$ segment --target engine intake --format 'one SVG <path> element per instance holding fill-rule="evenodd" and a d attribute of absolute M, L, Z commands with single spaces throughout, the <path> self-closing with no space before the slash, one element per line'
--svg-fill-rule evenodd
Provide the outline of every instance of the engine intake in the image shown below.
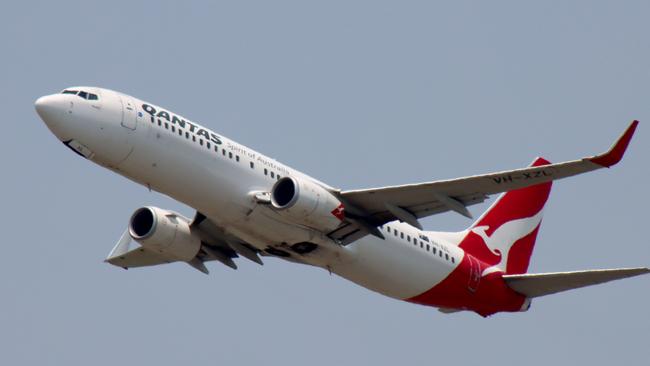
<path fill-rule="evenodd" d="M 155 228 L 155 217 L 151 209 L 147 208 L 141 208 L 136 211 L 132 216 L 130 224 L 130 233 L 134 239 L 143 239 L 151 235 Z"/>
<path fill-rule="evenodd" d="M 321 186 L 316 183 L 306 179 L 301 179 L 294 177 L 283 177 L 275 183 L 271 191 L 271 204 L 277 213 L 289 220 L 298 224 L 304 225 L 324 232 L 328 232 L 335 229 L 340 225 L 344 215 L 342 203 L 331 193 Z"/>
<path fill-rule="evenodd" d="M 293 205 L 298 198 L 297 185 L 296 181 L 293 179 L 288 177 L 284 177 L 279 180 L 273 187 L 271 196 L 273 207 L 280 209 L 285 208 Z"/>
<path fill-rule="evenodd" d="M 201 247 L 201 242 L 199 237 L 191 231 L 188 219 L 176 213 L 155 207 L 144 207 L 136 210 L 129 221 L 129 233 L 133 239 L 145 248 L 160 254 L 172 260 L 190 261 L 196 256 Z"/>

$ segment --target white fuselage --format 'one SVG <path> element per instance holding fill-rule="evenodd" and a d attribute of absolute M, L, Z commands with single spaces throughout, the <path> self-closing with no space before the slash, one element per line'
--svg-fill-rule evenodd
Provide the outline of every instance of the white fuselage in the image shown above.
<path fill-rule="evenodd" d="M 165 194 L 194 208 L 219 225 L 222 230 L 239 238 L 262 250 L 272 247 L 281 249 L 300 242 L 311 242 L 319 245 L 319 249 L 304 255 L 293 253 L 290 260 L 321 267 L 372 290 L 399 299 L 412 298 L 430 289 L 447 277 L 461 262 L 465 252 L 456 245 L 460 239 L 460 235 L 424 232 L 401 222 L 391 222 L 380 228 L 386 239 L 368 235 L 346 246 L 341 246 L 319 231 L 290 222 L 279 215 L 268 205 L 260 204 L 255 198 L 256 193 L 269 192 L 279 177 L 289 176 L 312 180 L 329 190 L 334 189 L 251 149 L 224 137 L 200 125 L 155 105 L 110 90 L 97 88 L 79 88 L 99 95 L 98 100 L 85 100 L 75 95 L 56 94 L 45 98 L 58 98 L 52 102 L 65 106 L 61 115 L 55 114 L 47 124 L 57 137 L 85 157 L 149 188 Z"/>

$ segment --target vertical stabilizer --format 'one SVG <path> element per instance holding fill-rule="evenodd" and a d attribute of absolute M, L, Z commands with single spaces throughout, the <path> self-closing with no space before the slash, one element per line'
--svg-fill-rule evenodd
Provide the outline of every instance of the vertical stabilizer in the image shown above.
<path fill-rule="evenodd" d="M 459 246 L 474 257 L 489 265 L 482 270 L 482 276 L 495 272 L 500 271 L 510 274 L 518 274 L 525 273 L 528 267 L 541 221 L 544 207 L 550 193 L 552 183 L 548 182 L 503 193 L 489 209 L 470 227 L 467 234 Z M 551 164 L 546 160 L 538 157 L 530 166 L 537 166 Z M 520 179 L 533 179 L 525 176 Z"/>

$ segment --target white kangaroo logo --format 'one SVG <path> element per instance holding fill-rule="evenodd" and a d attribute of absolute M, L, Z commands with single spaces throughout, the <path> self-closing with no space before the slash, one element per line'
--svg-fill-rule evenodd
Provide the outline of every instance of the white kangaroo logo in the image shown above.
<path fill-rule="evenodd" d="M 509 251 L 514 243 L 520 239 L 528 235 L 537 228 L 542 218 L 542 209 L 537 214 L 531 217 L 509 221 L 503 224 L 494 231 L 490 237 L 486 232 L 490 226 L 480 226 L 472 228 L 471 231 L 482 237 L 485 244 L 493 254 L 500 256 L 500 262 L 493 266 L 486 268 L 482 273 L 482 277 L 491 273 L 505 270 L 507 263 Z"/>

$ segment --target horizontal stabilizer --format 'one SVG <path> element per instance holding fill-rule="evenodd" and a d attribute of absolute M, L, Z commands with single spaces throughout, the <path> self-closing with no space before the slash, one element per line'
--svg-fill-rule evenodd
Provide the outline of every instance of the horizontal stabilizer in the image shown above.
<path fill-rule="evenodd" d="M 603 283 L 611 281 L 640 275 L 650 273 L 650 269 L 642 267 L 640 268 L 632 268 L 612 269 L 580 271 L 534 274 L 503 275 L 506 284 L 515 291 L 530 298 L 543 296 L 569 290 Z"/>

